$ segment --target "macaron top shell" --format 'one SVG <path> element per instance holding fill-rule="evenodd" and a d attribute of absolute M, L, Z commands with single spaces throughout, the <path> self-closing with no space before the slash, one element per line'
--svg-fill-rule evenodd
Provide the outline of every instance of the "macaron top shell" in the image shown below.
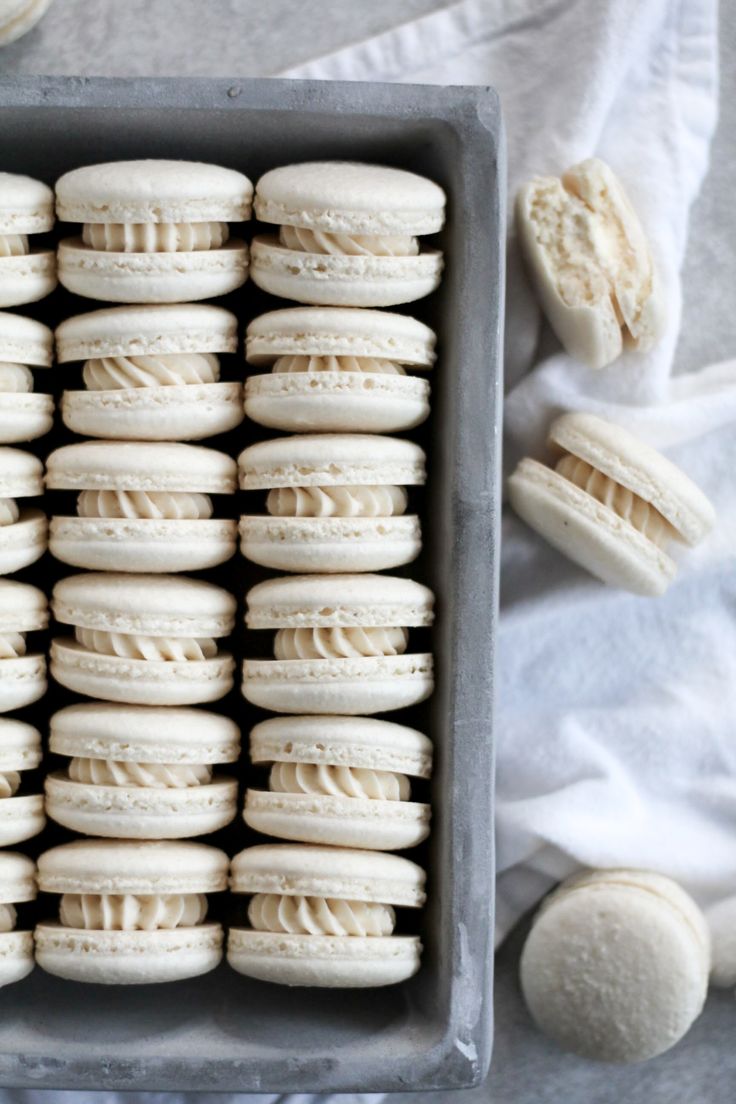
<path fill-rule="evenodd" d="M 312 434 L 286 436 L 258 443 L 245 449 L 238 458 L 241 488 L 246 490 L 300 486 L 399 485 L 423 484 L 426 479 L 426 455 L 419 445 L 407 440 L 383 436 L 356 434 Z"/>
<path fill-rule="evenodd" d="M 23 175 L 0 172 L 0 234 L 30 234 L 49 231 L 54 226 L 54 194 L 51 188 L 40 181 Z"/>
<path fill-rule="evenodd" d="M 233 169 L 192 161 L 147 159 L 87 165 L 64 174 L 56 183 L 56 206 L 59 219 L 70 222 L 109 223 L 167 223 L 212 221 L 244 221 L 251 217 L 253 186 L 247 177 Z"/>
<path fill-rule="evenodd" d="M 55 331 L 58 363 L 104 357 L 186 353 L 231 353 L 237 350 L 237 320 L 235 315 L 223 308 L 207 304 L 183 304 L 138 305 L 105 308 L 65 319 Z"/>
<path fill-rule="evenodd" d="M 23 450 L 9 447 L 0 447 L 0 497 L 32 497 L 41 495 L 43 491 L 43 464 L 36 456 Z"/>
<path fill-rule="evenodd" d="M 48 623 L 48 602 L 45 594 L 38 587 L 12 580 L 0 579 L 0 632 L 8 631 L 25 632 L 37 631 L 46 628 Z"/>
<path fill-rule="evenodd" d="M 0 854 L 0 903 L 18 903 L 33 900 L 37 897 L 36 874 L 36 865 L 30 858 L 23 854 L 17 852 L 2 850 Z"/>
<path fill-rule="evenodd" d="M 214 449 L 180 443 L 157 442 L 87 441 L 62 447 L 51 453 L 47 460 L 46 486 L 55 489 L 84 489 L 198 492 L 220 494 L 233 494 L 237 486 L 237 466 L 232 458 Z"/>
<path fill-rule="evenodd" d="M 430 625 L 433 620 L 434 595 L 430 589 L 415 581 L 398 577 L 366 573 L 359 575 L 340 575 L 318 576 L 300 575 L 279 577 L 257 584 L 247 594 L 246 624 L 250 629 L 293 627 L 327 627 L 334 626 L 387 627 L 394 626 L 409 627 Z"/>
<path fill-rule="evenodd" d="M 15 771 L 29 769 L 34 769 L 39 765 L 42 756 L 41 741 L 41 734 L 36 728 L 24 722 L 11 718 L 0 717 L 0 771 Z"/>
<path fill-rule="evenodd" d="M 39 367 L 50 367 L 53 359 L 53 333 L 50 328 L 31 318 L 0 310 L 0 362 L 10 362 Z"/>
<path fill-rule="evenodd" d="M 92 839 L 76 841 L 56 847 L 42 854 L 38 860 L 38 886 L 43 892 L 105 894 L 132 893 L 137 894 L 196 893 L 218 892 L 227 888 L 228 856 L 217 848 L 199 843 L 175 841 L 129 841 Z"/>

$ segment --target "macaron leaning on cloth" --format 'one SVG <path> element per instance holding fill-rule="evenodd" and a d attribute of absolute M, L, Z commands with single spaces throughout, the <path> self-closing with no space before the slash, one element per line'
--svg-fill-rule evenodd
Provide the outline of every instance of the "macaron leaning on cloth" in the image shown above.
<path fill-rule="evenodd" d="M 218 651 L 217 638 L 229 635 L 234 625 L 236 601 L 229 593 L 207 582 L 177 576 L 88 573 L 72 576 L 55 584 L 51 605 L 56 620 L 74 627 L 75 639 L 55 639 L 51 646 L 51 672 L 57 682 L 75 692 L 116 702 L 150 705 L 188 705 L 218 700 L 232 688 L 234 664 L 231 654 Z"/>
<path fill-rule="evenodd" d="M 436 183 L 414 173 L 379 165 L 337 161 L 299 163 L 274 169 L 259 178 L 254 206 L 257 219 L 279 226 L 278 234 L 257 235 L 252 242 L 252 279 L 264 291 L 299 302 L 320 305 L 367 307 L 389 306 L 420 299 L 438 287 L 443 265 L 442 253 L 435 249 L 422 250 L 418 237 L 439 232 L 445 221 L 445 193 Z"/>
<path fill-rule="evenodd" d="M 411 580 L 390 576 L 367 574 L 314 576 L 302 575 L 270 579 L 253 587 L 246 596 L 246 623 L 249 629 L 276 629 L 273 659 L 245 659 L 243 669 L 243 694 L 252 704 L 279 713 L 359 715 L 386 712 L 416 704 L 430 697 L 434 687 L 432 654 L 407 652 L 410 628 L 432 625 L 434 596 L 428 588 Z"/>
<path fill-rule="evenodd" d="M 48 624 L 48 602 L 45 594 L 35 586 L 0 578 L 0 713 L 21 709 L 41 698 L 47 689 L 46 658 L 44 653 L 28 652 L 27 634 L 44 630 Z"/>
<path fill-rule="evenodd" d="M 240 519 L 241 548 L 246 558 L 277 570 L 326 573 L 381 570 L 396 567 L 414 560 L 421 550 L 421 529 L 418 515 L 405 513 L 408 504 L 407 485 L 423 484 L 426 479 L 426 456 L 414 442 L 382 436 L 315 434 L 284 437 L 251 445 L 239 455 L 240 486 L 244 490 L 268 490 L 266 516 L 248 515 Z"/>
<path fill-rule="evenodd" d="M 256 367 L 271 365 L 271 372 L 247 377 L 245 387 L 245 413 L 253 420 L 265 426 L 289 431 L 386 433 L 410 429 L 424 421 L 429 413 L 429 381 L 407 373 L 407 369 L 431 369 L 435 359 L 435 334 L 428 326 L 410 317 L 384 311 L 330 307 L 299 307 L 269 312 L 254 319 L 246 330 L 246 360 Z"/>
<path fill-rule="evenodd" d="M 48 774 L 45 783 L 47 813 L 51 819 L 77 832 L 104 837 L 147 839 L 188 838 L 217 831 L 236 818 L 238 780 L 213 773 L 213 764 L 237 762 L 240 749 L 240 731 L 231 718 L 193 708 L 120 705 L 96 702 L 69 706 L 50 717 L 50 752 L 71 757 L 67 769 Z"/>
<path fill-rule="evenodd" d="M 36 961 L 47 972 L 71 980 L 101 984 L 144 984 L 173 981 L 207 973 L 218 965 L 222 957 L 223 933 L 221 925 L 207 920 L 208 895 L 227 889 L 228 858 L 221 850 L 198 842 L 86 840 L 62 845 L 44 853 L 38 859 L 38 885 L 41 892 L 61 894 L 59 921 L 40 922 L 35 929 Z"/>
<path fill-rule="evenodd" d="M 237 318 L 230 312 L 216 306 L 195 304 L 149 306 L 127 306 L 100 310 L 66 319 L 56 330 L 57 357 L 60 364 L 84 360 L 83 377 L 86 390 L 65 390 L 61 403 L 62 419 L 72 431 L 86 436 L 132 440 L 197 440 L 234 429 L 244 418 L 242 384 L 221 380 L 218 354 L 237 351 Z"/>
<path fill-rule="evenodd" d="M 212 517 L 213 505 L 210 495 L 234 495 L 237 483 L 237 468 L 232 458 L 216 450 L 178 443 L 137 443 L 117 441 L 94 441 L 66 446 L 53 452 L 47 459 L 46 488 L 79 491 L 76 517 L 52 517 L 50 525 L 50 550 L 56 558 L 75 566 L 93 569 L 133 572 L 170 572 L 202 570 L 221 564 L 234 555 L 238 525 L 234 519 Z"/>
<path fill-rule="evenodd" d="M 32 319 L 7 312 L 0 312 L 0 444 L 12 444 L 31 440 L 44 435 L 51 429 L 53 422 L 54 401 L 52 395 L 34 392 L 34 377 L 30 367 L 50 368 L 53 357 L 53 333 L 48 327 Z"/>
<path fill-rule="evenodd" d="M 51 4 L 52 0 L 0 0 L 0 47 L 10 44 L 29 32 L 41 19 Z"/>
<path fill-rule="evenodd" d="M 43 464 L 36 456 L 18 449 L 0 446 L 0 574 L 10 574 L 32 564 L 42 556 L 47 547 L 48 527 L 46 515 L 38 508 L 20 506 L 16 499 L 40 497 L 43 493 Z"/>
<path fill-rule="evenodd" d="M 556 462 L 554 469 L 529 458 L 523 459 L 509 480 L 509 499 L 516 513 L 554 547 L 606 583 L 647 597 L 663 594 L 676 575 L 677 567 L 667 548 L 674 542 L 694 546 L 706 537 L 716 521 L 710 502 L 685 474 L 663 456 L 623 428 L 590 414 L 566 414 L 555 420 L 549 430 L 548 447 Z"/>
<path fill-rule="evenodd" d="M 241 286 L 248 277 L 248 248 L 245 242 L 230 237 L 229 223 L 250 220 L 253 188 L 247 177 L 232 169 L 196 162 L 152 159 L 88 165 L 68 172 L 56 182 L 56 210 L 60 221 L 83 223 L 82 236 L 63 240 L 58 246 L 59 281 L 73 293 L 104 301 L 138 303 L 177 303 L 221 296 Z"/>
<path fill-rule="evenodd" d="M 49 294 L 57 286 L 56 265 L 56 253 L 54 249 L 33 250 L 29 236 L 50 231 L 54 225 L 54 193 L 46 184 L 26 176 L 0 172 L 0 307 L 8 307 L 37 301 Z"/>
<path fill-rule="evenodd" d="M 42 763 L 41 733 L 33 726 L 12 718 L 0 717 L 0 846 L 7 846 L 24 841 L 38 834 L 45 827 L 44 803 L 42 794 L 18 794 L 23 787 L 22 771 L 35 769 Z"/>
<path fill-rule="evenodd" d="M 10 851 L 0 851 L 0 987 L 20 981 L 31 973 L 34 967 L 34 949 L 33 932 L 24 930 L 17 930 L 18 917 L 15 905 L 34 900 L 37 895 L 35 863 L 25 855 Z"/>
<path fill-rule="evenodd" d="M 250 927 L 229 927 L 227 954 L 229 965 L 244 975 L 280 984 L 329 988 L 375 987 L 395 984 L 411 977 L 419 970 L 422 946 L 418 935 L 393 935 L 396 917 L 393 906 L 417 909 L 425 904 L 425 873 L 417 864 L 399 856 L 339 848 L 298 845 L 260 845 L 243 851 L 232 860 L 230 883 L 232 893 L 252 895 L 247 913 Z"/>

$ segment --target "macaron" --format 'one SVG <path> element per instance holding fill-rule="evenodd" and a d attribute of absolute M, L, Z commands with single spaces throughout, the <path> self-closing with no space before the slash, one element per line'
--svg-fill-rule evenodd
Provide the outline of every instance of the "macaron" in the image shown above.
<path fill-rule="evenodd" d="M 237 466 L 229 456 L 216 450 L 178 443 L 139 443 L 116 441 L 95 441 L 68 445 L 53 452 L 47 459 L 46 487 L 79 491 L 76 517 L 52 517 L 50 525 L 50 549 L 55 558 L 82 568 L 131 572 L 165 572 L 194 571 L 214 567 L 228 560 L 236 551 L 237 521 L 227 518 L 214 518 L 211 495 L 233 495 L 237 485 Z"/>
<path fill-rule="evenodd" d="M 148 705 L 186 705 L 216 701 L 232 688 L 234 664 L 232 656 L 218 650 L 216 639 L 230 634 L 234 625 L 236 601 L 229 593 L 205 581 L 166 575 L 93 573 L 70 576 L 55 585 L 51 605 L 56 620 L 74 628 L 74 638 L 55 639 L 51 646 L 51 672 L 58 683 L 78 693 L 108 701 Z"/>
<path fill-rule="evenodd" d="M 40 732 L 32 726 L 12 718 L 0 718 L 0 846 L 8 846 L 28 839 L 38 834 L 45 826 L 43 794 L 18 794 L 19 789 L 24 788 L 22 774 L 23 770 L 34 770 L 39 766 L 42 757 Z"/>
<path fill-rule="evenodd" d="M 16 904 L 27 902 L 36 899 L 36 864 L 25 855 L 10 851 L 0 851 L 0 987 L 20 981 L 34 969 L 34 950 L 33 935 L 32 931 L 16 930 L 17 920 Z"/>
<path fill-rule="evenodd" d="M 33 302 L 46 297 L 56 286 L 56 252 L 52 249 L 33 249 L 29 236 L 51 230 L 54 224 L 54 193 L 45 183 L 23 175 L 0 172 L 0 308 Z"/>
<path fill-rule="evenodd" d="M 400 983 L 419 970 L 422 946 L 418 935 L 394 935 L 395 907 L 420 909 L 425 901 L 425 872 L 416 864 L 399 856 L 356 850 L 304 845 L 259 845 L 242 851 L 232 859 L 230 885 L 232 893 L 251 895 L 248 911 L 249 927 L 230 927 L 226 959 L 240 974 L 283 985 L 334 988 L 377 987 Z"/>
<path fill-rule="evenodd" d="M 51 4 L 52 0 L 0 0 L 0 47 L 15 41 L 30 31 L 41 19 Z"/>
<path fill-rule="evenodd" d="M 426 458 L 423 450 L 413 442 L 384 436 L 315 434 L 284 437 L 251 445 L 238 456 L 241 489 L 269 491 L 266 501 L 267 516 L 251 515 L 240 517 L 241 552 L 255 563 L 285 571 L 326 573 L 376 571 L 404 565 L 417 557 L 422 548 L 420 520 L 416 514 L 407 514 L 408 496 L 405 487 L 426 482 Z"/>
<path fill-rule="evenodd" d="M 228 859 L 223 851 L 197 842 L 93 840 L 75 841 L 46 851 L 38 859 L 38 885 L 41 892 L 61 894 L 59 921 L 44 921 L 35 928 L 36 962 L 47 972 L 71 980 L 101 984 L 145 984 L 172 981 L 204 974 L 215 968 L 222 959 L 223 930 L 220 924 L 206 920 L 208 903 L 206 895 L 227 889 Z"/>
<path fill-rule="evenodd" d="M 694 546 L 704 539 L 715 523 L 715 513 L 708 499 L 680 469 L 621 426 L 589 414 L 564 414 L 551 424 L 547 445 L 555 463 L 554 468 L 529 458 L 523 459 L 509 480 L 509 499 L 516 513 L 559 551 L 604 582 L 644 596 L 661 596 L 675 577 L 678 569 L 668 550 L 672 542 Z"/>
<path fill-rule="evenodd" d="M 86 436 L 131 440 L 198 440 L 230 430 L 243 420 L 243 390 L 240 383 L 221 381 L 218 353 L 234 353 L 237 347 L 237 318 L 230 312 L 212 305 L 198 304 L 112 307 L 67 319 L 55 330 L 58 363 L 85 361 L 83 369 L 84 390 L 65 390 L 61 403 L 62 418 L 70 430 Z"/>
<path fill-rule="evenodd" d="M 432 654 L 407 652 L 409 640 L 408 628 L 432 625 L 434 596 L 428 588 L 409 579 L 371 574 L 350 575 L 302 576 L 272 578 L 251 588 L 246 597 L 246 625 L 251 629 L 275 629 L 274 659 L 245 659 L 242 692 L 251 704 L 279 713 L 358 715 L 380 713 L 411 706 L 429 697 L 434 689 Z"/>
<path fill-rule="evenodd" d="M 521 985 L 527 1005 L 539 1027 L 565 1049 L 599 1061 L 630 1063 L 647 1060 L 666 1051 L 683 1037 L 702 1010 L 707 991 L 709 964 L 709 938 L 706 922 L 694 902 L 676 883 L 661 875 L 635 870 L 598 870 L 568 880 L 544 902 L 536 917 L 523 949 L 520 966 Z"/>
<path fill-rule="evenodd" d="M 365 717 L 315 716 L 275 717 L 256 725 L 250 733 L 250 757 L 254 766 L 271 765 L 268 790 L 247 789 L 243 819 L 251 828 L 264 834 L 295 841 L 374 850 L 401 850 L 417 845 L 429 835 L 430 805 L 411 800 L 410 776 L 429 779 L 432 768 L 432 744 L 424 734 L 405 726 Z"/>
<path fill-rule="evenodd" d="M 335 307 L 300 307 L 268 312 L 251 321 L 246 330 L 245 359 L 254 366 L 270 366 L 270 372 L 249 376 L 245 386 L 245 413 L 261 425 L 289 431 L 387 433 L 411 429 L 425 420 L 429 413 L 430 385 L 426 379 L 407 373 L 406 369 L 423 370 L 431 368 L 435 360 L 435 334 L 429 327 L 411 317 L 384 311 Z"/>
<path fill-rule="evenodd" d="M 59 220 L 84 224 L 81 236 L 61 241 L 58 250 L 59 281 L 73 293 L 104 301 L 138 303 L 178 303 L 221 296 L 243 285 L 248 275 L 248 248 L 245 242 L 230 236 L 229 222 L 244 222 L 251 217 L 253 186 L 246 176 L 232 169 L 197 162 L 149 159 L 89 165 L 67 172 L 56 182 L 56 207 Z"/>
<path fill-rule="evenodd" d="M 49 751 L 71 758 L 67 768 L 47 775 L 45 785 L 47 813 L 52 819 L 70 829 L 89 835 L 129 839 L 168 839 L 192 837 L 216 831 L 233 821 L 237 812 L 237 779 L 212 772 L 215 764 L 237 762 L 240 749 L 240 732 L 233 719 L 193 708 L 122 705 L 95 702 L 69 706 L 50 717 Z"/>
<path fill-rule="evenodd" d="M 0 312 L 0 444 L 11 444 L 32 440 L 45 434 L 51 429 L 53 421 L 54 401 L 52 395 L 34 392 L 34 377 L 30 366 L 44 368 L 51 367 L 53 352 L 53 333 L 48 327 L 32 319 L 7 312 Z"/>
<path fill-rule="evenodd" d="M 288 165 L 269 171 L 258 180 L 254 208 L 259 221 L 278 225 L 278 234 L 257 235 L 252 242 L 252 279 L 260 288 L 274 295 L 307 304 L 362 307 L 380 307 L 409 302 L 427 296 L 439 285 L 443 264 L 442 253 L 435 249 L 422 249 L 418 237 L 439 232 L 445 221 L 445 193 L 436 183 L 411 172 L 379 165 L 337 161 L 324 161 Z"/>
<path fill-rule="evenodd" d="M 0 574 L 13 573 L 33 563 L 42 556 L 47 547 L 48 527 L 45 514 L 39 509 L 20 506 L 15 499 L 27 497 L 37 497 L 43 495 L 43 463 L 32 454 L 13 448 L 0 446 Z"/>
<path fill-rule="evenodd" d="M 45 654 L 29 653 L 26 637 L 28 633 L 44 630 L 48 624 L 48 602 L 45 594 L 35 586 L 0 578 L 0 713 L 21 709 L 41 698 L 45 692 L 47 686 Z"/>

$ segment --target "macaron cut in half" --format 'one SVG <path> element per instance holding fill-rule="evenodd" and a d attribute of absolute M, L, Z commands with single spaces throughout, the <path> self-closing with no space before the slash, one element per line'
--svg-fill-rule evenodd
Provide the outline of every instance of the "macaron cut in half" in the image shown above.
<path fill-rule="evenodd" d="M 46 596 L 39 588 L 25 583 L 0 578 L 0 713 L 21 709 L 41 698 L 47 689 L 46 660 L 45 654 L 28 651 L 27 634 L 44 630 L 48 624 L 48 604 Z"/>
<path fill-rule="evenodd" d="M 47 459 L 46 487 L 79 491 L 76 517 L 52 517 L 50 525 L 50 550 L 56 558 L 78 567 L 125 572 L 170 572 L 202 570 L 221 564 L 235 554 L 237 521 L 213 517 L 212 494 L 233 495 L 237 485 L 237 466 L 229 456 L 216 450 L 178 443 L 90 442 L 68 445 L 53 452 Z"/>
<path fill-rule="evenodd" d="M 34 392 L 34 377 L 31 368 L 50 368 L 53 356 L 53 333 L 48 327 L 32 319 L 7 312 L 0 312 L 0 444 L 13 444 L 31 440 L 44 435 L 52 428 L 54 404 L 52 395 Z"/>
<path fill-rule="evenodd" d="M 42 922 L 35 928 L 36 962 L 49 973 L 71 980 L 101 984 L 146 984 L 172 981 L 201 975 L 214 969 L 222 959 L 223 933 L 221 924 L 206 920 L 208 908 L 207 894 L 227 889 L 228 859 L 223 851 L 197 842 L 93 840 L 72 842 L 46 851 L 38 860 L 38 886 L 42 892 L 60 894 L 59 921 Z"/>
<path fill-rule="evenodd" d="M 436 233 L 443 227 L 445 216 L 445 193 L 436 183 L 414 173 L 375 164 L 324 161 L 295 164 L 273 169 L 258 180 L 254 209 L 259 221 L 278 225 L 278 234 L 257 235 L 252 242 L 252 279 L 260 288 L 274 295 L 307 304 L 361 307 L 380 307 L 415 301 L 433 292 L 439 284 L 443 265 L 442 253 L 435 249 L 423 250 L 418 237 Z"/>
<path fill-rule="evenodd" d="M 56 330 L 57 357 L 60 364 L 84 360 L 83 375 L 85 390 L 65 390 L 61 403 L 62 418 L 70 430 L 86 436 L 130 440 L 197 440 L 228 431 L 244 420 L 242 384 L 220 380 L 220 362 L 217 354 L 237 351 L 237 319 L 231 312 L 205 303 L 151 306 L 127 306 L 99 310 L 65 320 Z"/>
<path fill-rule="evenodd" d="M 11 574 L 33 563 L 41 557 L 46 549 L 48 538 L 48 525 L 46 516 L 40 509 L 18 505 L 17 499 L 40 497 L 43 493 L 43 464 L 35 455 L 18 449 L 0 446 L 0 574 Z"/>
<path fill-rule="evenodd" d="M 42 756 L 40 732 L 32 726 L 13 718 L 0 718 L 0 846 L 7 846 L 24 841 L 38 834 L 45 827 L 44 803 L 42 794 L 18 794 L 23 785 L 22 771 L 35 769 L 39 766 Z"/>
<path fill-rule="evenodd" d="M 32 235 L 50 231 L 54 225 L 54 192 L 45 184 L 28 176 L 0 172 L 0 307 L 8 307 L 37 301 L 48 295 L 57 286 L 56 265 L 56 252 L 52 249 L 36 250 L 32 248 Z M 0 23 L 0 43 L 2 33 Z"/>
<path fill-rule="evenodd" d="M 243 285 L 248 275 L 248 248 L 245 242 L 231 237 L 229 223 L 250 220 L 253 186 L 246 176 L 232 169 L 197 162 L 149 159 L 89 165 L 67 172 L 56 183 L 56 207 L 59 220 L 83 224 L 81 236 L 64 240 L 59 245 L 59 280 L 71 292 L 103 301 L 138 303 L 179 303 L 224 295 Z"/>
<path fill-rule="evenodd" d="M 241 516 L 240 524 L 242 554 L 256 563 L 279 570 L 322 573 L 377 571 L 402 565 L 416 559 L 422 547 L 419 516 L 405 513 L 409 500 L 404 486 L 422 484 L 426 481 L 426 456 L 414 442 L 384 436 L 315 434 L 283 437 L 250 446 L 239 455 L 240 487 L 245 490 L 267 490 L 267 516 Z"/>
<path fill-rule="evenodd" d="M 555 548 L 605 583 L 645 596 L 662 595 L 675 577 L 678 569 L 668 550 L 672 542 L 694 546 L 704 539 L 715 523 L 715 513 L 709 501 L 688 477 L 670 461 L 622 427 L 593 415 L 577 413 L 560 416 L 549 428 L 548 446 L 556 464 L 554 468 L 529 458 L 523 459 L 509 480 L 509 499 L 516 513 Z"/>
<path fill-rule="evenodd" d="M 35 863 L 26 855 L 10 851 L 0 851 L 0 987 L 20 981 L 31 973 L 34 967 L 34 944 L 32 931 L 17 930 L 18 917 L 15 905 L 34 900 L 37 896 Z"/>
<path fill-rule="evenodd" d="M 402 857 L 374 852 L 296 844 L 254 846 L 237 854 L 231 864 L 230 886 L 233 893 L 251 895 L 248 910 L 249 927 L 230 927 L 226 959 L 240 974 L 283 985 L 329 988 L 366 988 L 396 984 L 413 976 L 419 970 L 422 948 L 418 935 L 393 935 L 396 919 L 394 907 L 420 909 L 425 903 L 425 874 L 421 867 Z"/>
<path fill-rule="evenodd" d="M 410 776 L 430 778 L 432 767 L 432 744 L 424 734 L 405 726 L 365 717 L 315 716 L 274 717 L 255 726 L 250 735 L 250 756 L 254 766 L 271 765 L 268 791 L 247 789 L 243 816 L 248 826 L 264 834 L 295 841 L 372 850 L 401 850 L 417 845 L 429 835 L 430 805 L 411 800 Z"/>
<path fill-rule="evenodd" d="M 67 707 L 50 717 L 50 752 L 71 757 L 66 770 L 48 774 L 45 784 L 47 815 L 69 829 L 88 835 L 129 839 L 168 839 L 194 837 L 216 831 L 233 821 L 237 812 L 237 779 L 212 773 L 214 764 L 237 762 L 240 749 L 240 732 L 234 721 L 221 715 L 185 707 L 151 707 L 93 702 Z"/>
<path fill-rule="evenodd" d="M 387 433 L 411 429 L 425 420 L 429 413 L 430 384 L 426 379 L 407 373 L 407 369 L 429 370 L 435 362 L 435 334 L 429 327 L 410 317 L 389 312 L 335 307 L 299 307 L 269 312 L 254 319 L 246 329 L 246 360 L 255 367 L 270 366 L 270 372 L 249 376 L 245 386 L 245 412 L 252 420 L 269 427 L 295 432 L 350 432 Z"/>
<path fill-rule="evenodd" d="M 273 659 L 244 660 L 242 694 L 254 705 L 280 713 L 360 715 L 386 712 L 414 705 L 430 696 L 434 687 L 432 654 L 407 652 L 410 628 L 432 625 L 434 596 L 428 588 L 414 581 L 393 576 L 348 574 L 319 576 L 300 575 L 275 578 L 253 586 L 247 595 L 246 625 L 251 629 L 276 629 Z"/>
<path fill-rule="evenodd" d="M 58 683 L 78 693 L 108 701 L 148 705 L 188 705 L 218 700 L 232 688 L 234 664 L 231 654 L 218 651 L 217 638 L 229 635 L 234 625 L 236 601 L 229 593 L 205 581 L 166 575 L 93 573 L 70 576 L 55 585 L 51 605 L 56 620 L 74 628 L 74 638 L 55 639 L 51 646 L 51 672 Z"/>

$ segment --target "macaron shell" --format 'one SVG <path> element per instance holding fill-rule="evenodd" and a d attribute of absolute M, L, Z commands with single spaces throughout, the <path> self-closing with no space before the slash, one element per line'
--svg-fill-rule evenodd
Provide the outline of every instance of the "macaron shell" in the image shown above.
<path fill-rule="evenodd" d="M 40 322 L 22 315 L 6 312 L 0 312 L 0 361 L 18 363 L 35 367 L 51 367 L 53 360 L 54 343 L 52 330 Z"/>
<path fill-rule="evenodd" d="M 242 554 L 253 562 L 279 571 L 313 573 L 374 572 L 399 567 L 416 559 L 422 547 L 420 522 L 416 514 L 382 518 L 321 518 L 277 517 L 258 515 L 241 517 L 239 526 Z"/>
<path fill-rule="evenodd" d="M 42 698 L 47 689 L 46 662 L 45 655 L 31 654 L 15 658 L 0 659 L 0 714 L 24 708 Z"/>
<path fill-rule="evenodd" d="M 54 226 L 54 191 L 46 184 L 33 178 L 19 174 L 0 172 L 0 234 L 33 234 L 49 231 Z"/>
<path fill-rule="evenodd" d="M 41 745 L 41 733 L 31 725 L 13 718 L 0 719 L 0 771 L 19 771 L 37 768 L 41 761 L 42 752 Z M 0 868 L 0 881 L 2 877 L 2 872 Z"/>
<path fill-rule="evenodd" d="M 53 424 L 54 401 L 52 396 L 36 392 L 19 393 L 15 392 L 0 393 L 0 445 L 11 445 L 36 439 L 49 432 Z"/>
<path fill-rule="evenodd" d="M 48 524 L 46 516 L 39 509 L 21 508 L 18 521 L 12 524 L 0 527 L 0 575 L 11 574 L 37 561 L 46 550 L 48 543 Z"/>
<path fill-rule="evenodd" d="M 416 443 L 399 438 L 366 436 L 358 434 L 326 434 L 282 437 L 257 443 L 247 448 L 237 457 L 241 488 L 247 490 L 300 486 L 413 485 L 423 484 L 426 479 L 426 454 Z"/>
<path fill-rule="evenodd" d="M 348 627 L 427 626 L 432 624 L 434 595 L 427 587 L 410 579 L 372 574 L 343 574 L 321 578 L 317 576 L 285 576 L 267 580 L 251 588 L 247 594 L 246 625 L 252 629 L 295 627 Z"/>
<path fill-rule="evenodd" d="M 57 259 L 54 251 L 37 251 L 24 255 L 0 258 L 0 308 L 12 307 L 37 301 L 49 295 L 57 286 Z"/>
<path fill-rule="evenodd" d="M 0 579 L 0 632 L 10 631 L 25 632 L 39 631 L 47 627 L 49 618 L 47 597 L 38 587 L 13 580 Z"/>
<path fill-rule="evenodd" d="M 0 903 L 18 903 L 33 900 L 37 897 L 36 876 L 36 863 L 23 853 L 2 851 L 0 855 Z"/>
<path fill-rule="evenodd" d="M 24 450 L 2 447 L 0 451 L 0 497 L 29 497 L 40 496 L 43 492 L 43 464 L 36 456 Z"/>
<path fill-rule="evenodd" d="M 46 486 L 51 489 L 114 489 L 119 490 L 199 492 L 213 494 L 233 494 L 237 487 L 237 468 L 235 462 L 226 454 L 214 449 L 178 443 L 151 443 L 145 446 L 135 443 L 116 441 L 93 441 L 68 445 L 53 451 L 46 460 Z"/>
<path fill-rule="evenodd" d="M 107 357 L 185 353 L 235 353 L 238 343 L 236 315 L 222 307 L 198 303 L 160 305 L 130 305 L 101 309 L 70 317 L 58 325 L 55 334 L 58 363 Z"/>
<path fill-rule="evenodd" d="M 145 573 L 171 573 L 203 570 L 217 566 L 229 560 L 236 552 L 237 524 L 235 520 L 210 518 L 193 520 L 56 517 L 51 519 L 49 549 L 56 559 L 73 566 L 98 571 Z"/>
<path fill-rule="evenodd" d="M 244 419 L 242 384 L 234 382 L 219 382 L 207 384 L 137 388 L 100 391 L 64 391 L 60 404 L 62 419 L 67 427 L 80 435 L 128 441 L 198 441 L 230 430 L 238 426 Z"/>
<path fill-rule="evenodd" d="M 107 894 L 122 893 L 145 894 L 183 894 L 219 892 L 226 889 L 228 876 L 228 857 L 221 849 L 205 844 L 180 841 L 170 842 L 158 841 L 78 840 L 46 850 L 38 859 L 38 885 L 41 892 Z"/>
<path fill-rule="evenodd" d="M 34 967 L 34 952 L 33 933 L 29 931 L 13 931 L 0 933 L 0 988 L 23 979 L 31 973 Z"/>
<path fill-rule="evenodd" d="M 6 798 L 0 801 L 0 846 L 7 846 L 22 842 L 35 836 L 41 832 L 45 826 L 46 820 L 44 813 L 44 800 L 41 794 L 29 795 Z"/>

